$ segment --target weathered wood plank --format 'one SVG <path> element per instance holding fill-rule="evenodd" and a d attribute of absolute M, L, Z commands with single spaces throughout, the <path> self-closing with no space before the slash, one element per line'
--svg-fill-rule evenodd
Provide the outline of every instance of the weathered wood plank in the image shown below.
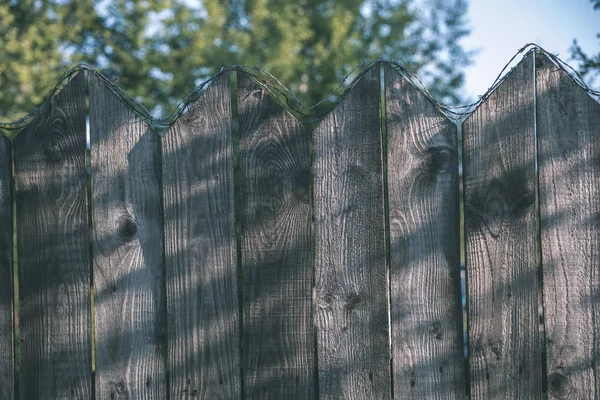
<path fill-rule="evenodd" d="M 243 276 L 243 327 L 242 342 L 245 397 L 249 399 L 313 399 L 315 395 L 313 322 L 312 317 L 312 290 L 313 270 L 311 229 L 312 221 L 310 185 L 310 133 L 280 105 L 264 92 L 249 74 L 238 73 L 238 87 L 240 134 L 240 157 L 242 188 L 241 256 Z"/>
<path fill-rule="evenodd" d="M 600 124 L 600 106 L 582 90 L 562 71 L 543 55 L 536 54 L 538 146 L 539 153 L 540 221 L 544 275 L 544 299 L 548 384 L 548 397 L 555 399 L 596 399 L 600 397 L 600 306 Z"/>
<path fill-rule="evenodd" d="M 465 398 L 460 278 L 457 129 L 455 125 L 438 110 L 435 105 L 390 66 L 385 66 L 387 130 L 388 189 L 390 230 L 391 308 L 394 396 L 404 399 L 434 399 Z"/>
<path fill-rule="evenodd" d="M 86 117 L 83 73 L 78 73 L 68 84 L 14 140 L 15 170 L 15 192 L 17 203 L 17 235 L 19 268 L 20 352 L 20 395 L 21 399 L 91 398 L 90 295 L 90 267 L 88 233 L 85 155 L 86 147 Z"/>
<path fill-rule="evenodd" d="M 90 127 L 92 184 L 93 262 L 95 309 L 96 398 L 116 399 L 121 398 L 150 399 L 166 398 L 165 349 L 166 345 L 164 281 L 162 268 L 163 250 L 161 194 L 160 137 L 155 133 L 94 75 L 90 75 Z"/>
<path fill-rule="evenodd" d="M 223 74 L 218 77 L 187 114 L 179 118 L 163 138 L 163 176 L 165 219 L 165 250 L 166 254 L 169 356 L 170 372 L 170 394 L 172 399 L 240 399 L 239 316 L 237 289 L 237 258 L 236 253 L 233 174 L 233 159 L 229 83 L 228 74 Z"/>
<path fill-rule="evenodd" d="M 0 131 L 0 361 L 0 393 L 8 400 L 12 399 L 14 395 L 13 386 L 14 379 L 13 324 L 13 259 L 12 254 L 13 248 L 12 183 L 11 143 Z"/>
<path fill-rule="evenodd" d="M 319 392 L 322 399 L 390 399 L 391 392 L 388 304 L 388 275 L 385 258 L 380 116 L 379 67 L 374 67 L 367 72 L 348 95 L 320 124 L 314 131 L 314 177 L 316 276 L 316 288 L 318 343 Z"/>
<path fill-rule="evenodd" d="M 536 264 L 535 177 L 533 62 L 530 54 L 463 124 L 464 143 L 465 229 L 468 292 L 471 387 L 472 399 L 518 399 L 541 398 L 541 363 L 538 326 L 538 270 Z"/>

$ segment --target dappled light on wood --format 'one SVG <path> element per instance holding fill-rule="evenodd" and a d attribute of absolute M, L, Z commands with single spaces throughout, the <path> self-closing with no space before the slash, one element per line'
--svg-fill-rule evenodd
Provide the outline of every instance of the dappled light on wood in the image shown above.
<path fill-rule="evenodd" d="M 113 398 L 154 399 L 445 399 L 598 398 L 600 394 L 600 288 L 600 105 L 551 57 L 535 48 L 467 114 L 449 114 L 394 64 L 372 62 L 333 110 L 318 120 L 304 121 L 292 114 L 254 74 L 234 69 L 223 71 L 161 132 L 97 75 L 80 70 L 10 141 L 0 132 L 0 357 L 0 391 L 5 399 Z M 466 263 L 466 291 L 461 291 L 461 261 Z M 467 326 L 463 325 L 463 299 L 467 306 Z"/>

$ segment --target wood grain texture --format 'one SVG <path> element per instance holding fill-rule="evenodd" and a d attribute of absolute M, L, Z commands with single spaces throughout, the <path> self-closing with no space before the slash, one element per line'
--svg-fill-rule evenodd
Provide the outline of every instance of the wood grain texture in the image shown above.
<path fill-rule="evenodd" d="M 391 67 L 386 65 L 385 70 L 387 129 L 388 189 L 390 230 L 391 308 L 394 396 L 404 399 L 434 399 L 465 398 L 465 379 L 463 353 L 460 275 L 457 131 L 456 126 L 437 109 L 435 105 Z"/>
<path fill-rule="evenodd" d="M 536 54 L 537 98 L 537 112 L 542 253 L 544 277 L 544 301 L 548 382 L 548 397 L 552 399 L 598 399 L 600 395 L 600 305 L 600 106 L 544 55 Z"/>
<path fill-rule="evenodd" d="M 385 258 L 380 113 L 379 67 L 372 67 L 343 100 L 319 125 L 314 131 L 314 187 L 316 266 L 316 288 L 318 344 L 319 392 L 321 399 L 391 399 L 391 387 L 388 308 L 388 275 Z"/>
<path fill-rule="evenodd" d="M 463 124 L 464 146 L 465 230 L 468 293 L 471 388 L 473 399 L 541 399 L 541 363 L 538 326 L 538 270 L 536 264 L 535 167 L 533 87 L 533 62 L 530 54 L 510 74 L 504 82 L 479 106 Z"/>
<path fill-rule="evenodd" d="M 0 392 L 4 398 L 8 400 L 13 399 L 14 393 L 13 384 L 14 380 L 13 323 L 13 259 L 12 254 L 13 248 L 12 179 L 11 142 L 0 132 L 0 261 L 0 361 Z"/>
<path fill-rule="evenodd" d="M 86 148 L 86 117 L 83 73 L 78 73 L 58 95 L 52 99 L 34 119 L 14 140 L 15 172 L 15 192 L 17 203 L 17 234 L 19 271 L 20 365 L 20 398 L 25 399 L 91 398 L 90 295 L 90 267 L 88 234 L 85 154 Z"/>
<path fill-rule="evenodd" d="M 155 133 L 94 75 L 90 74 L 90 127 L 92 182 L 93 260 L 95 308 L 96 399 L 151 399 L 166 398 L 166 351 L 164 282 L 162 265 L 163 257 L 163 235 L 161 198 L 161 160 L 160 137 Z"/>
<path fill-rule="evenodd" d="M 313 318 L 312 320 L 312 291 L 313 269 L 311 229 L 312 221 L 310 183 L 310 133 L 280 105 L 264 92 L 249 74 L 238 73 L 238 88 L 240 132 L 240 157 L 242 188 L 241 256 L 243 276 L 243 329 L 242 340 L 245 399 L 313 399 L 315 395 Z"/>
<path fill-rule="evenodd" d="M 168 327 L 170 378 L 170 394 L 172 399 L 239 399 L 241 385 L 239 351 L 239 314 L 237 290 L 237 263 L 235 233 L 233 166 L 229 79 L 226 73 L 218 77 L 187 114 L 179 118 L 163 138 L 163 178 L 165 217 L 165 242 L 167 281 Z"/>

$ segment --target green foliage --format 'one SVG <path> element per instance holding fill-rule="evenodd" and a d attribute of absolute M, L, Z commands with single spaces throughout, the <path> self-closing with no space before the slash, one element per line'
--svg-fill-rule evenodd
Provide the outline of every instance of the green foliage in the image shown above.
<path fill-rule="evenodd" d="M 166 114 L 194 87 L 224 66 L 240 64 L 260 66 L 279 79 L 307 105 L 312 105 L 325 97 L 353 67 L 366 60 L 378 58 L 394 59 L 419 75 L 436 98 L 449 104 L 461 101 L 458 91 L 463 82 L 463 70 L 473 55 L 462 48 L 459 40 L 470 32 L 465 28 L 466 0 L 228 0 L 103 0 L 13 0 L 0 6 L 0 37 L 6 38 L 0 45 L 0 120 L 9 120 L 21 116 L 40 103 L 65 69 L 78 62 L 85 62 L 97 67 L 154 112 Z"/>
<path fill-rule="evenodd" d="M 583 76 L 590 76 L 593 74 L 600 75 L 600 53 L 593 55 L 589 56 L 585 53 L 583 51 L 575 39 L 571 48 L 571 57 L 579 63 L 579 73 Z M 600 0 L 590 0 L 593 4 L 594 10 L 600 11 Z M 598 33 L 597 37 L 600 41 L 600 33 Z"/>
<path fill-rule="evenodd" d="M 56 7 L 55 3 L 51 1 L 44 2 L 29 0 L 0 2 L 0 63 L 0 120 L 11 120 L 22 116 L 36 105 L 41 104 L 47 95 L 49 90 L 56 84 L 61 72 L 66 66 L 65 61 L 60 52 L 61 43 L 67 42 L 77 35 L 77 25 L 67 31 L 63 22 L 63 12 L 69 11 L 63 7 Z"/>

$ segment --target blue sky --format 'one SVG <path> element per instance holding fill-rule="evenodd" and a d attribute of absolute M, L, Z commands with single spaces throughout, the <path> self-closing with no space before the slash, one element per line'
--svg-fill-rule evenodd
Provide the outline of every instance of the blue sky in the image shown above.
<path fill-rule="evenodd" d="M 600 11 L 594 11 L 590 0 L 469 0 L 468 22 L 473 31 L 461 42 L 466 49 L 478 49 L 478 53 L 474 58 L 474 64 L 465 70 L 465 93 L 471 101 L 483 94 L 494 81 L 504 66 L 521 47 L 530 42 L 536 43 L 551 53 L 555 54 L 576 69 L 577 63 L 571 59 L 569 50 L 575 38 L 588 54 L 597 54 L 600 50 L 600 40 L 596 36 L 600 31 Z M 600 89 L 600 72 L 595 79 L 586 79 L 593 88 Z M 182 0 L 194 8 L 202 8 L 202 0 Z M 99 7 L 105 6 L 112 0 L 101 0 Z"/>
<path fill-rule="evenodd" d="M 465 90 L 471 101 L 484 93 L 493 82 L 504 66 L 521 47 L 530 42 L 536 43 L 551 53 L 556 54 L 574 68 L 577 62 L 570 60 L 569 50 L 575 37 L 588 54 L 600 53 L 600 40 L 596 36 L 600 31 L 600 11 L 594 11 L 590 0 L 470 0 L 468 19 L 472 32 L 462 42 L 467 49 L 480 49 L 474 60 L 474 64 L 465 71 Z M 201 7 L 201 0 L 183 0 L 196 8 Z M 600 75 L 591 85 L 596 89 L 600 89 Z"/>
<path fill-rule="evenodd" d="M 577 63 L 570 59 L 569 49 L 575 37 L 588 54 L 600 52 L 600 40 L 596 36 L 600 31 L 600 11 L 594 11 L 590 0 L 470 0 L 468 19 L 472 30 L 470 35 L 461 42 L 469 49 L 481 49 L 475 58 L 475 63 L 465 71 L 466 82 L 465 87 L 467 94 L 473 99 L 487 90 L 503 67 L 522 46 L 529 42 L 534 42 L 549 52 L 555 54 L 575 68 Z M 600 76 L 592 83 L 595 89 L 600 88 Z"/>

